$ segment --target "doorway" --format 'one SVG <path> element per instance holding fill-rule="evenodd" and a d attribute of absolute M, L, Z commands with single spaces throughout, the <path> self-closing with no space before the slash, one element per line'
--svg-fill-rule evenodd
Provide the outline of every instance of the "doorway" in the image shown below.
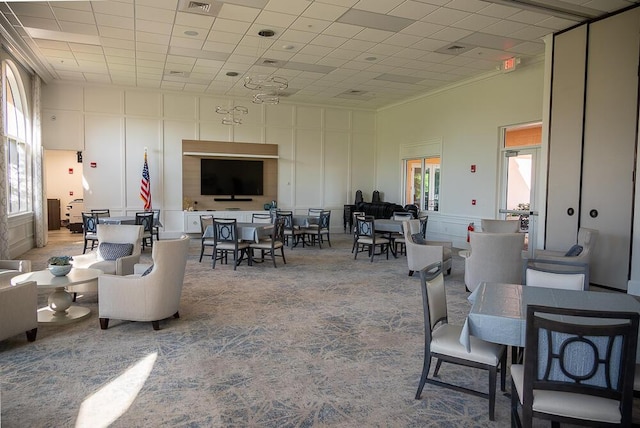
<path fill-rule="evenodd" d="M 533 258 L 533 249 L 535 245 L 528 246 L 528 242 L 535 242 L 536 236 L 536 222 L 538 213 L 536 205 L 536 193 L 542 132 L 542 125 L 540 121 L 533 123 L 504 127 L 501 130 L 501 186 L 499 212 L 501 218 L 519 222 L 519 231 L 526 234 L 525 241 L 525 249 L 529 252 L 529 256 Z"/>
<path fill-rule="evenodd" d="M 59 210 L 57 217 L 54 212 L 48 214 L 49 223 L 54 223 L 48 226 L 49 231 L 55 231 L 67 228 L 71 219 L 67 207 L 77 205 L 79 201 L 83 201 L 83 168 L 81 152 L 62 150 L 44 150 L 44 181 L 43 185 L 47 199 L 47 204 L 50 210 Z"/>

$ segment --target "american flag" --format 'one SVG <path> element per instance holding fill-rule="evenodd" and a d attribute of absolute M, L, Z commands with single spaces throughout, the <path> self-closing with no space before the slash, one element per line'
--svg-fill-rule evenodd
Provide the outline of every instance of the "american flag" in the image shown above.
<path fill-rule="evenodd" d="M 149 211 L 152 207 L 151 197 L 150 180 L 149 170 L 147 162 L 147 153 L 145 149 L 144 160 L 144 164 L 142 174 L 140 193 L 141 198 L 144 203 L 144 209 Z"/>

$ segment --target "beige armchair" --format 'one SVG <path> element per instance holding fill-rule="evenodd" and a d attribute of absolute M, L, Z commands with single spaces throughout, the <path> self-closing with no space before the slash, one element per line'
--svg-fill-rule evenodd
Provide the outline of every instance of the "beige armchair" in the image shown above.
<path fill-rule="evenodd" d="M 524 245 L 525 233 L 498 233 L 470 232 L 470 250 L 461 251 L 460 255 L 465 259 L 465 285 L 469 291 L 473 291 L 482 282 L 498 282 L 520 284 L 522 277 L 522 253 Z"/>
<path fill-rule="evenodd" d="M 6 283 L 8 286 L 10 279 L 22 273 L 31 272 L 31 260 L 0 260 L 0 286 L 2 286 Z"/>
<path fill-rule="evenodd" d="M 139 262 L 141 250 L 141 241 L 143 229 L 141 225 L 131 225 L 99 224 L 97 228 L 97 233 L 99 244 L 97 250 L 87 254 L 73 256 L 73 266 L 77 268 L 93 268 L 102 270 L 106 274 L 127 275 L 133 273 L 134 265 Z M 113 260 L 106 260 L 100 245 L 107 244 L 133 244 L 133 249 L 130 255 L 119 257 Z"/>
<path fill-rule="evenodd" d="M 420 271 L 433 263 L 442 262 L 443 270 L 450 274 L 452 265 L 452 243 L 445 241 L 432 241 L 426 240 L 424 244 L 415 243 L 411 235 L 416 234 L 421 234 L 421 221 L 416 219 L 403 222 L 403 229 L 407 260 L 409 271 L 409 276 L 412 276 L 415 271 Z"/>
<path fill-rule="evenodd" d="M 35 281 L 23 282 L 14 286 L 10 285 L 8 279 L 5 283 L 4 279 L 0 285 L 0 341 L 22 333 L 26 333 L 27 340 L 31 342 L 35 341 L 37 332 L 37 287 Z"/>
<path fill-rule="evenodd" d="M 481 219 L 481 228 L 482 232 L 497 233 L 515 233 L 519 232 L 520 223 L 517 219 L 513 220 L 484 219 Z"/>
<path fill-rule="evenodd" d="M 186 264 L 189 242 L 188 236 L 184 235 L 178 239 L 157 241 L 154 245 L 152 251 L 153 265 L 143 267 L 139 265 L 135 267 L 137 273 L 145 269 L 145 273 L 125 276 L 109 275 L 101 275 L 98 280 L 98 299 L 100 327 L 107 330 L 110 318 L 135 321 L 151 321 L 154 329 L 159 330 L 159 321 L 172 316 L 179 318 L 178 312 Z"/>
<path fill-rule="evenodd" d="M 585 263 L 589 264 L 591 255 L 593 252 L 599 234 L 598 230 L 580 227 L 578 233 L 577 244 L 583 248 L 578 256 L 567 256 L 567 250 L 562 251 L 548 250 L 536 250 L 535 257 L 540 259 L 566 261 L 569 262 Z"/>

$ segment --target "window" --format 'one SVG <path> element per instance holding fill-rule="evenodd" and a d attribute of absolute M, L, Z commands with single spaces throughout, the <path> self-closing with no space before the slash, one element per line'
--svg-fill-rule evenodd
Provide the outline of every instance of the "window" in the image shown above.
<path fill-rule="evenodd" d="M 30 193 L 31 185 L 31 151 L 27 139 L 27 114 L 23 88 L 18 78 L 19 76 L 13 65 L 8 61 L 4 61 L 3 66 L 5 101 L 5 131 L 4 140 L 6 153 L 7 171 L 7 182 L 8 214 L 16 214 L 31 211 L 31 197 Z"/>

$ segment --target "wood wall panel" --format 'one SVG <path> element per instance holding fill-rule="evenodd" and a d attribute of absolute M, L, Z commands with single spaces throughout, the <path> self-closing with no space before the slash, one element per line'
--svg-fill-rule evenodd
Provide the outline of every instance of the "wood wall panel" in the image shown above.
<path fill-rule="evenodd" d="M 213 196 L 201 194 L 200 185 L 200 159 L 207 156 L 189 155 L 182 155 L 182 189 L 183 201 L 196 202 L 194 208 L 198 210 L 222 210 L 236 208 L 246 211 L 263 209 L 264 204 L 277 199 L 278 181 L 278 159 L 263 158 L 264 164 L 264 195 L 258 196 L 251 196 L 252 201 L 217 201 L 213 199 L 228 197 L 228 195 Z M 218 157 L 222 159 L 246 159 L 241 157 L 234 157 L 233 154 L 240 154 L 255 155 L 257 160 L 261 156 L 278 156 L 278 146 L 274 144 L 262 144 L 192 140 L 182 140 L 182 152 L 209 153 L 229 153 L 228 157 Z"/>

